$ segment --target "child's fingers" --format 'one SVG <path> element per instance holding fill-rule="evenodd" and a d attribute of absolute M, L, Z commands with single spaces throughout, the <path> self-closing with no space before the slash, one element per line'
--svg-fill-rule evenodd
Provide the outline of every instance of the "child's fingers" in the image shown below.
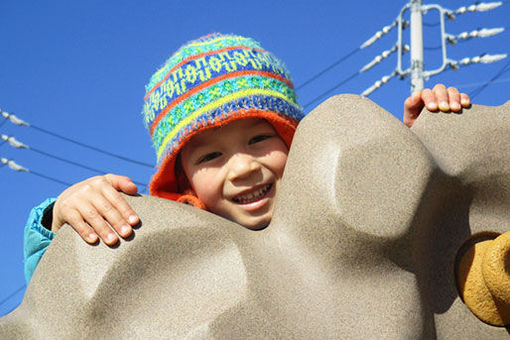
<path fill-rule="evenodd" d="M 439 110 L 443 111 L 444 112 L 448 112 L 450 109 L 448 94 L 448 92 L 446 88 L 443 84 L 438 84 L 436 85 L 435 85 L 432 91 L 433 91 Z"/>
<path fill-rule="evenodd" d="M 461 110 L 461 99 L 459 91 L 455 88 L 450 86 L 447 90 L 450 109 L 455 112 L 457 112 Z"/>
<path fill-rule="evenodd" d="M 437 111 L 438 109 L 438 102 L 436 101 L 436 97 L 432 91 L 433 90 L 431 90 L 427 88 L 422 91 L 422 95 L 421 96 L 426 108 L 430 111 Z"/>
<path fill-rule="evenodd" d="M 122 237 L 127 237 L 131 234 L 132 230 L 128 223 L 124 219 L 121 214 L 117 209 L 107 198 L 102 195 L 98 195 L 92 202 L 93 206 L 95 207 L 98 212 L 111 227 Z"/>
<path fill-rule="evenodd" d="M 118 191 L 121 191 L 127 194 L 131 195 L 135 195 L 137 192 L 137 186 L 133 183 L 129 177 L 111 174 L 107 174 L 104 176 L 109 183 Z"/>
<path fill-rule="evenodd" d="M 119 235 L 123 237 L 128 237 L 132 232 L 131 225 L 135 225 L 139 222 L 139 218 L 122 196 L 116 190 L 111 187 L 104 187 L 102 195 L 104 196 L 93 202 L 99 209 L 110 225 L 112 225 Z"/>
<path fill-rule="evenodd" d="M 116 209 L 120 212 L 123 217 L 128 223 L 129 225 L 133 226 L 139 223 L 139 218 L 135 211 L 131 207 L 126 201 L 119 193 L 119 192 L 110 187 L 111 188 L 105 188 L 104 194 Z"/>
<path fill-rule="evenodd" d="M 106 222 L 103 216 L 97 209 L 94 205 L 87 203 L 82 203 L 78 208 L 80 213 L 83 218 L 94 230 L 105 243 L 109 245 L 113 245 L 118 242 L 118 238 L 114 231 L 110 227 Z"/>
<path fill-rule="evenodd" d="M 96 243 L 98 240 L 98 236 L 94 231 L 82 218 L 78 211 L 72 210 L 67 213 L 66 219 L 68 224 L 72 226 L 72 227 L 82 238 L 86 242 L 92 244 Z"/>
<path fill-rule="evenodd" d="M 471 104 L 470 99 L 468 95 L 464 93 L 461 93 L 460 95 L 461 99 L 461 103 L 462 107 L 466 108 L 470 106 Z"/>

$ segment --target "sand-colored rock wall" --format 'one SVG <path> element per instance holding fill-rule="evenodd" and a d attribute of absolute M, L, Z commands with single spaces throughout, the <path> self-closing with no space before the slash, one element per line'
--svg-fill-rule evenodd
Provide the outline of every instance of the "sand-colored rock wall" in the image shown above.
<path fill-rule="evenodd" d="M 453 339 L 505 339 L 509 337 L 508 328 L 492 326 L 480 321 L 460 299 L 456 283 L 456 259 L 460 248 L 472 235 L 488 231 L 502 234 L 510 230 L 510 102 L 500 107 L 473 106 L 460 114 L 423 112 L 411 130 L 370 100 L 352 95 L 340 95 L 327 100 L 306 117 L 299 127 L 292 146 L 271 224 L 263 231 L 251 231 L 215 215 L 181 204 L 146 196 L 127 198 L 143 220 L 133 237 L 114 248 L 87 245 L 67 226 L 60 231 L 35 272 L 21 306 L 0 320 L 0 339 L 158 338 L 234 338 Z"/>

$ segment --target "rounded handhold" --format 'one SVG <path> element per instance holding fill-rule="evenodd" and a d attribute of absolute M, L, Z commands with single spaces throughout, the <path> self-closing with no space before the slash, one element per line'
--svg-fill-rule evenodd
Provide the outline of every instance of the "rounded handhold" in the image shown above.
<path fill-rule="evenodd" d="M 457 264 L 457 282 L 460 294 L 467 307 L 481 320 L 491 325 L 498 326 L 505 326 L 510 324 L 510 276 L 509 272 L 510 260 L 510 231 L 493 239 L 480 241 L 473 244 L 471 239 L 471 245 L 468 250 L 464 252 Z"/>
<path fill-rule="evenodd" d="M 483 261 L 482 272 L 487 287 L 493 296 L 506 306 L 507 309 L 510 308 L 510 232 L 506 232 L 492 241 L 489 248 L 485 254 Z"/>

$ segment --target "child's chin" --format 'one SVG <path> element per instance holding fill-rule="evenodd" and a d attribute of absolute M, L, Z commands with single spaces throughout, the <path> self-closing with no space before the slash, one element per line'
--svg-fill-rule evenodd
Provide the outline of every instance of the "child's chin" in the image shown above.
<path fill-rule="evenodd" d="M 271 217 L 266 217 L 262 218 L 251 219 L 248 221 L 245 220 L 241 221 L 237 221 L 238 223 L 242 225 L 246 228 L 252 230 L 261 230 L 267 227 L 271 221 Z"/>

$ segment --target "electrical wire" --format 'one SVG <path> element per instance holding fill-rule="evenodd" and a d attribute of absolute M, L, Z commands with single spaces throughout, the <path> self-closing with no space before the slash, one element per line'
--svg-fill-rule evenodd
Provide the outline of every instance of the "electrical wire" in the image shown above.
<path fill-rule="evenodd" d="M 468 83 L 460 84 L 456 85 L 456 86 L 464 88 L 476 87 L 480 85 L 485 84 L 485 82 L 478 82 L 474 83 Z M 500 83 L 510 82 L 510 78 L 502 78 L 504 79 L 499 79 L 492 82 L 493 84 Z"/>
<path fill-rule="evenodd" d="M 155 165 L 136 160 L 134 159 L 117 154 L 95 147 L 67 137 L 61 135 L 56 133 L 34 125 L 30 123 L 29 127 L 33 128 L 39 131 L 58 138 L 75 144 L 113 157 L 129 162 L 137 164 L 148 167 L 153 168 L 155 167 Z"/>
<path fill-rule="evenodd" d="M 302 88 L 318 78 L 330 70 L 361 50 L 358 46 L 350 52 L 340 58 L 310 78 L 295 88 L 296 92 Z"/>
<path fill-rule="evenodd" d="M 61 135 L 57 133 L 37 126 L 24 121 L 17 117 L 13 114 L 0 110 L 0 112 L 5 119 L 9 119 L 13 124 L 20 126 L 27 126 L 44 133 L 75 144 L 95 151 L 101 153 L 126 161 L 145 166 L 147 167 L 154 168 L 155 165 L 140 161 L 134 159 L 101 149 L 97 147 L 90 145 L 84 143 Z"/>
<path fill-rule="evenodd" d="M 469 93 L 469 95 L 471 98 L 471 100 L 475 98 L 478 95 L 493 82 L 509 70 L 510 70 L 510 59 L 500 70 L 499 72 L 488 81 L 479 87 Z"/>
<path fill-rule="evenodd" d="M 0 301 L 0 306 L 2 306 L 4 304 L 14 296 L 24 289 L 26 288 L 26 284 L 23 284 L 23 285 L 19 287 L 14 291 L 11 293 L 6 297 Z"/>
<path fill-rule="evenodd" d="M 43 174 L 32 170 L 28 170 L 27 172 L 42 178 L 44 178 L 48 180 L 53 181 L 57 183 L 68 187 L 69 186 L 73 185 L 72 184 L 49 176 Z"/>
<path fill-rule="evenodd" d="M 356 72 L 341 81 L 332 87 L 322 93 L 313 99 L 303 106 L 305 108 L 309 107 L 312 104 L 318 100 L 321 99 L 328 94 L 337 89 L 348 82 L 353 79 L 361 73 L 357 70 Z"/>
<path fill-rule="evenodd" d="M 48 157 L 76 166 L 96 173 L 102 175 L 108 173 L 108 171 L 106 171 L 94 168 L 75 162 L 46 152 L 32 147 L 29 147 L 28 149 Z M 134 183 L 142 186 L 144 187 L 148 186 L 146 185 L 148 184 L 137 181 L 132 180 Z"/>
<path fill-rule="evenodd" d="M 56 155 L 47 152 L 25 144 L 18 140 L 14 137 L 10 137 L 2 134 L 1 138 L 3 141 L 1 145 L 7 141 L 12 147 L 21 149 L 30 150 L 51 158 L 85 169 L 96 173 L 102 175 L 109 172 L 104 170 L 94 168 Z M 135 183 L 144 187 L 148 184 L 137 181 L 132 181 Z"/>

